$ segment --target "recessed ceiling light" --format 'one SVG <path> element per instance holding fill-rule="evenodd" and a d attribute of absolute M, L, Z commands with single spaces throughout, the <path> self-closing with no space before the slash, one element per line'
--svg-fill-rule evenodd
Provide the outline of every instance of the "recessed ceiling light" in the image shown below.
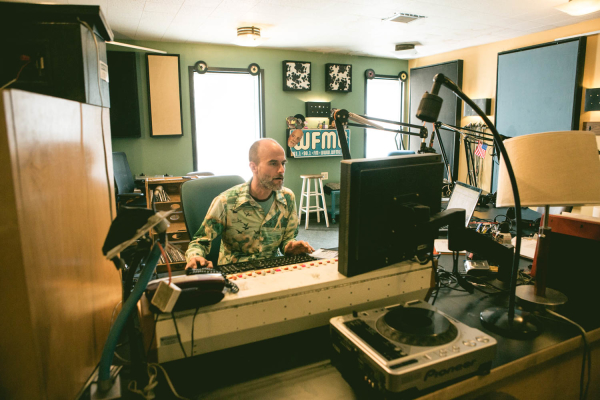
<path fill-rule="evenodd" d="M 600 10 L 600 0 L 570 0 L 568 3 L 554 7 L 557 9 L 573 16 L 579 16 L 595 12 Z"/>
<path fill-rule="evenodd" d="M 236 42 L 238 45 L 251 47 L 258 46 L 260 43 L 261 36 L 260 33 L 260 28 L 252 26 L 248 27 L 241 27 L 237 28 L 237 38 Z"/>
<path fill-rule="evenodd" d="M 404 23 L 408 23 L 414 21 L 418 19 L 427 18 L 424 16 L 414 14 L 404 13 L 396 13 L 390 17 L 382 19 L 385 21 Z"/>

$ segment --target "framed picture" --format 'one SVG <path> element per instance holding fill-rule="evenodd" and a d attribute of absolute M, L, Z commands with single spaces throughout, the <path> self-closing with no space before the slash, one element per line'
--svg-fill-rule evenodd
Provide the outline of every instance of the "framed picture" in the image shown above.
<path fill-rule="evenodd" d="M 283 70 L 283 91 L 311 91 L 311 62 L 291 61 L 287 60 L 282 62 Z"/>
<path fill-rule="evenodd" d="M 180 58 L 178 54 L 161 54 L 147 53 L 146 58 L 147 64 L 148 100 L 150 119 L 150 133 L 152 137 L 170 137 L 183 135 L 183 126 L 180 83 Z"/>
<path fill-rule="evenodd" d="M 339 64 L 329 63 L 325 65 L 325 73 L 326 91 L 348 92 L 352 92 L 352 64 Z"/>

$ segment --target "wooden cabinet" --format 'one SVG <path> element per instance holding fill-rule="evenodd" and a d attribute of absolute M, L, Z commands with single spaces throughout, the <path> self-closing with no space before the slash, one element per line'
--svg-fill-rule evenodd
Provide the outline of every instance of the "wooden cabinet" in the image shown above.
<path fill-rule="evenodd" d="M 153 203 L 156 211 L 167 211 L 172 210 L 176 211 L 168 217 L 170 225 L 167 231 L 169 245 L 173 247 L 183 258 L 188 246 L 190 239 L 186 228 L 181 197 L 181 186 L 190 179 L 179 177 L 161 177 L 159 178 L 146 178 L 145 185 L 145 190 L 148 208 L 151 208 Z M 173 249 L 170 249 L 169 255 L 172 270 L 180 270 L 184 269 L 186 262 L 173 253 Z M 160 262 L 157 266 L 157 272 L 162 273 L 167 272 L 166 264 Z M 164 192 L 165 196 L 159 192 Z"/>
<path fill-rule="evenodd" d="M 101 250 L 115 211 L 109 109 L 14 89 L 0 90 L 0 202 L 2 209 L 0 236 L 0 251 L 2 255 L 0 287 L 0 304 L 4 305 L 0 328 L 0 397 L 8 399 L 74 399 L 96 367 L 109 331 L 112 311 L 121 300 L 121 277 L 115 266 L 104 257 Z"/>

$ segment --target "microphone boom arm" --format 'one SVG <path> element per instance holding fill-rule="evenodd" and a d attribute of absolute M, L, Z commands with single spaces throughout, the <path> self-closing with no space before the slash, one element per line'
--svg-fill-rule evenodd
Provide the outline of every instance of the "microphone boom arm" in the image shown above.
<path fill-rule="evenodd" d="M 423 126 L 378 118 L 355 114 L 343 109 L 333 110 L 333 118 L 335 122 L 343 157 L 344 160 L 351 159 L 351 156 L 346 136 L 344 130 L 344 125 L 387 131 L 415 136 L 418 136 L 424 140 L 428 137 L 428 132 L 427 127 Z M 418 133 L 407 131 L 388 129 L 372 122 L 370 120 L 388 123 L 410 128 L 419 129 Z M 349 120 L 354 121 L 358 123 L 350 123 Z"/>

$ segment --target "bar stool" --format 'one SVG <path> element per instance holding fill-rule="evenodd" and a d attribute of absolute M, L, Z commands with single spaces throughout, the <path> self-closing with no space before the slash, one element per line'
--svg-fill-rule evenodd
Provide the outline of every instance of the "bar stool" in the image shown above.
<path fill-rule="evenodd" d="M 305 229 L 308 229 L 309 225 L 309 216 L 311 211 L 315 211 L 317 214 L 317 221 L 320 222 L 320 211 L 324 211 L 325 221 L 328 228 L 329 224 L 322 182 L 323 175 L 319 174 L 314 175 L 302 175 L 300 176 L 303 180 L 301 195 L 300 200 L 300 205 L 298 213 L 299 223 L 301 222 L 301 214 L 303 210 L 306 216 Z M 310 202 L 311 197 L 315 197 L 315 205 L 311 207 Z M 314 181 L 314 191 L 311 192 L 310 188 L 311 180 Z M 322 206 L 319 206 L 319 195 L 322 201 Z M 303 207 L 304 198 L 306 198 L 306 206 Z"/>

